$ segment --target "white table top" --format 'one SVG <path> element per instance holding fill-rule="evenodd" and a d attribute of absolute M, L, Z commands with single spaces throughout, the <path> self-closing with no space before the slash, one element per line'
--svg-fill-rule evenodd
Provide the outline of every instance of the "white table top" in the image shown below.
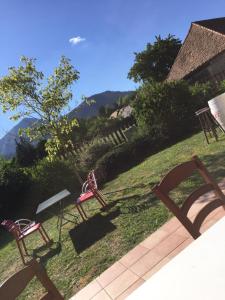
<path fill-rule="evenodd" d="M 58 202 L 67 196 L 71 194 L 68 190 L 67 191 L 66 189 L 62 191 L 45 201 L 39 204 L 37 209 L 36 214 L 37 214 L 46 209 L 54 204 Z"/>
<path fill-rule="evenodd" d="M 130 295 L 127 299 L 132 300 L 142 300 L 146 299 L 159 300 L 225 300 L 225 217 L 224 217 L 192 243 L 173 259 L 163 267 L 141 286 Z"/>

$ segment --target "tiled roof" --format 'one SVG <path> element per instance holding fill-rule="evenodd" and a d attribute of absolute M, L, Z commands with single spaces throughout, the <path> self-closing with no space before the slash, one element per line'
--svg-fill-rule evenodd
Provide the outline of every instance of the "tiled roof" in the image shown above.
<path fill-rule="evenodd" d="M 220 18 L 216 19 L 213 19 L 194 22 L 192 23 L 187 36 L 178 54 L 167 78 L 168 81 L 182 79 L 213 58 L 225 50 L 225 18 Z"/>

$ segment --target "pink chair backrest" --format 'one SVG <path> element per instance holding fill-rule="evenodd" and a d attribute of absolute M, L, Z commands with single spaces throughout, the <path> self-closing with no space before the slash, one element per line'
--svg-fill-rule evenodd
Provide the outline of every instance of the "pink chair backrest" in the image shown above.
<path fill-rule="evenodd" d="M 5 220 L 1 222 L 1 224 L 5 229 L 11 233 L 17 238 L 20 236 L 21 232 L 19 227 L 16 223 L 11 220 Z"/>
<path fill-rule="evenodd" d="M 98 186 L 97 188 L 97 184 L 95 176 L 93 169 L 92 171 L 90 171 L 87 178 L 88 184 L 88 188 L 93 191 L 93 190 L 97 190 Z"/>

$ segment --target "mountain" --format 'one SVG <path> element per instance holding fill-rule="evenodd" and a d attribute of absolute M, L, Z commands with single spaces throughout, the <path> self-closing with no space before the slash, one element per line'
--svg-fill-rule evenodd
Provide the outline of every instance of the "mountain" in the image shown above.
<path fill-rule="evenodd" d="M 105 92 L 93 95 L 87 98 L 88 101 L 93 100 L 96 102 L 89 105 L 84 101 L 77 107 L 67 114 L 70 119 L 74 118 L 79 118 L 77 119 L 93 117 L 97 115 L 101 106 L 112 107 L 114 103 L 118 100 L 119 97 L 125 96 L 131 94 L 132 92 L 109 91 L 105 91 Z M 0 141 L 0 156 L 3 156 L 7 158 L 10 158 L 14 156 L 16 151 L 16 144 L 15 140 L 19 139 L 18 132 L 19 128 L 26 128 L 31 126 L 39 120 L 35 118 L 24 118 L 5 135 Z"/>
<path fill-rule="evenodd" d="M 84 101 L 78 106 L 69 113 L 68 116 L 70 118 L 77 118 L 79 119 L 92 117 L 98 115 L 100 107 L 104 106 L 107 107 L 113 107 L 113 104 L 116 103 L 119 98 L 128 95 L 132 93 L 131 91 L 127 91 L 123 92 L 119 91 L 106 91 L 101 93 L 93 95 L 87 98 L 88 101 Z M 89 105 L 87 102 L 92 100 L 95 102 Z"/>
<path fill-rule="evenodd" d="M 35 118 L 24 118 L 15 126 L 2 138 L 0 140 L 0 155 L 5 157 L 8 158 L 12 157 L 15 154 L 16 150 L 16 144 L 15 140 L 18 140 L 19 136 L 18 137 L 18 132 L 20 128 L 26 128 L 31 126 L 36 122 L 39 120 Z"/>

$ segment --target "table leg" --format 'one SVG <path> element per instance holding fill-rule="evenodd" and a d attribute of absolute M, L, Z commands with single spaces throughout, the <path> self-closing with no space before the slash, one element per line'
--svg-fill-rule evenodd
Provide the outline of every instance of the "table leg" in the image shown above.
<path fill-rule="evenodd" d="M 62 226 L 63 214 L 63 210 L 62 201 L 61 200 L 59 201 L 60 207 L 60 211 L 58 220 L 59 224 L 59 242 L 61 242 L 61 232 Z"/>

